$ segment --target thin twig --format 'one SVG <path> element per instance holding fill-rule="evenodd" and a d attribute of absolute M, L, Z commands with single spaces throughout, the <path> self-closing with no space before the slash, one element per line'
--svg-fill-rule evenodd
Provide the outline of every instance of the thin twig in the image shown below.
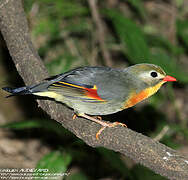
<path fill-rule="evenodd" d="M 75 45 L 73 39 L 69 37 L 69 33 L 65 31 L 62 31 L 61 34 L 62 37 L 64 38 L 66 46 L 67 46 L 71 54 L 71 55 L 81 58 L 81 57 L 78 50 Z"/>
<path fill-rule="evenodd" d="M 100 16 L 97 5 L 96 0 L 88 0 L 88 3 L 90 7 L 92 16 L 97 28 L 97 35 L 99 43 L 102 53 L 104 59 L 107 66 L 111 66 L 113 65 L 113 61 L 112 60 L 109 52 L 106 46 L 105 41 L 105 35 L 103 23 Z"/>
<path fill-rule="evenodd" d="M 97 61 L 98 53 L 99 50 L 98 47 L 96 47 L 92 48 L 92 49 L 90 61 L 91 66 L 97 66 L 98 65 Z"/>
<path fill-rule="evenodd" d="M 160 141 L 165 135 L 169 130 L 169 126 L 167 125 L 163 127 L 163 128 L 157 136 L 153 138 L 153 140 L 158 141 Z"/>

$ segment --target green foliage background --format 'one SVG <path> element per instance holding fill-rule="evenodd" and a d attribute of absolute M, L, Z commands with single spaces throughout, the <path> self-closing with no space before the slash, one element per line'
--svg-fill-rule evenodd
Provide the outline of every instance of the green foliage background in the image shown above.
<path fill-rule="evenodd" d="M 188 133 L 187 124 L 187 117 L 181 115 L 184 110 L 179 108 L 176 103 L 177 99 L 176 92 L 182 92 L 183 96 L 187 96 L 185 90 L 188 83 L 187 59 L 188 55 L 188 23 L 187 18 L 188 8 L 184 7 L 185 0 L 177 0 L 172 2 L 164 1 L 159 2 L 160 6 L 157 12 L 152 9 L 150 5 L 155 5 L 155 1 L 131 0 L 115 0 L 113 4 L 111 0 L 107 1 L 98 1 L 97 5 L 105 31 L 105 43 L 112 59 L 113 67 L 126 67 L 133 64 L 146 62 L 156 64 L 164 68 L 167 74 L 174 76 L 178 79 L 178 83 L 168 85 L 159 92 L 143 105 L 128 110 L 111 116 L 104 117 L 105 120 L 113 119 L 118 121 L 127 116 L 126 123 L 130 128 L 154 138 L 166 127 L 169 128 L 159 141 L 175 149 L 179 149 L 183 146 L 187 146 Z M 51 75 L 58 74 L 79 66 L 102 65 L 107 65 L 106 60 L 102 55 L 98 39 L 97 29 L 92 17 L 90 8 L 87 0 L 23 0 L 28 19 L 33 42 Z M 40 140 L 51 148 L 51 152 L 40 159 L 35 167 L 43 169 L 48 168 L 50 172 L 63 173 L 68 173 L 63 179 L 71 180 L 108 178 L 111 179 L 129 179 L 133 180 L 146 179 L 166 179 L 133 162 L 117 153 L 101 148 L 94 149 L 89 147 L 66 130 L 57 123 L 47 118 L 43 119 L 36 113 L 33 117 L 26 116 L 24 120 L 1 125 L 2 128 L 7 128 L 16 132 L 21 130 L 23 134 L 29 129 L 31 134 L 37 131 L 44 138 Z M 165 27 L 168 22 L 168 18 L 161 20 L 161 13 L 168 14 L 166 7 L 171 7 L 171 13 L 176 13 L 173 19 L 169 19 L 174 23 L 169 27 Z M 165 109 L 169 105 L 173 113 L 173 118 Z M 49 142 L 49 137 L 53 139 L 53 143 Z M 61 144 L 57 143 L 60 140 Z"/>

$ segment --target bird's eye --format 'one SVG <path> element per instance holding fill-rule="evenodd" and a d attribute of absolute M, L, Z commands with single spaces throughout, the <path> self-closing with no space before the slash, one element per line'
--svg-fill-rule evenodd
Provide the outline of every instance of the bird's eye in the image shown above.
<path fill-rule="evenodd" d="M 158 76 L 157 72 L 153 71 L 152 71 L 150 75 L 154 78 Z"/>

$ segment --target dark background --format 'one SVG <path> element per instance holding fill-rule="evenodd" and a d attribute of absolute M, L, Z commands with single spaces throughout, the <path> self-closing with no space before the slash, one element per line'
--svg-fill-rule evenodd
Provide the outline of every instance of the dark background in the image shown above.
<path fill-rule="evenodd" d="M 178 82 L 165 84 L 157 94 L 132 108 L 102 118 L 108 120 L 112 119 L 127 124 L 129 128 L 158 140 L 170 147 L 179 151 L 187 156 L 188 154 L 188 130 L 187 126 L 188 104 L 188 59 L 188 2 L 184 0 L 169 1 L 165 0 L 154 1 L 150 0 L 145 1 L 141 0 L 109 0 L 99 1 L 94 7 L 90 0 L 25 0 L 23 1 L 29 24 L 31 37 L 34 44 L 51 75 L 58 74 L 79 66 L 109 66 L 117 68 L 124 68 L 133 64 L 146 62 L 159 65 L 170 75 L 177 78 Z M 8 94 L 0 89 L 0 124 L 2 128 L 0 130 L 0 168 L 48 168 L 52 172 L 69 172 L 68 176 L 63 177 L 67 179 L 165 179 L 157 175 L 120 154 L 101 148 L 93 149 L 85 144 L 54 121 L 50 120 L 48 116 L 41 110 L 37 106 L 35 101 L 36 97 L 30 96 L 14 97 L 7 99 L 4 97 Z M 22 79 L 18 74 L 9 54 L 2 37 L 0 37 L 0 87 L 9 86 L 17 87 L 24 86 Z M 126 118 L 126 123 L 120 120 Z"/>

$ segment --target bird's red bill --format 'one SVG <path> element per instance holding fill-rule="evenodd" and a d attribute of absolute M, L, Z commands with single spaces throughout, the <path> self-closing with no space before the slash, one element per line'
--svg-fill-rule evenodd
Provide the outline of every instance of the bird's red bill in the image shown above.
<path fill-rule="evenodd" d="M 171 76 L 168 75 L 164 77 L 163 81 L 177 81 L 176 78 L 175 78 Z"/>

